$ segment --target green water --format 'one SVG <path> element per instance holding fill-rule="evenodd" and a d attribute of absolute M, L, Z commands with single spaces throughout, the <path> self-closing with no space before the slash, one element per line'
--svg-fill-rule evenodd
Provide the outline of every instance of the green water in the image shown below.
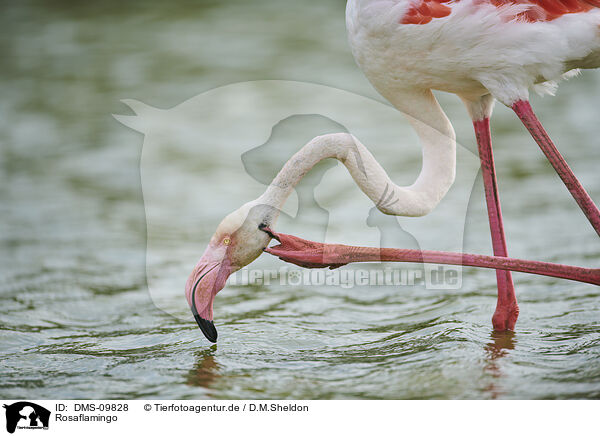
<path fill-rule="evenodd" d="M 216 87 L 249 80 L 284 79 L 327 85 L 377 99 L 377 95 L 355 65 L 344 37 L 344 1 L 260 1 L 146 2 L 139 4 L 112 1 L 88 4 L 65 0 L 57 2 L 16 2 L 3 6 L 0 18 L 0 89 L 0 398 L 260 398 L 283 399 L 375 398 L 394 399 L 425 398 L 600 398 L 600 289 L 594 286 L 520 274 L 514 274 L 521 313 L 515 334 L 492 334 L 490 321 L 495 305 L 495 275 L 489 270 L 465 270 L 460 290 L 427 290 L 420 286 L 356 286 L 349 289 L 332 286 L 230 286 L 217 297 L 215 308 L 220 337 L 217 346 L 206 343 L 190 316 L 176 317 L 157 307 L 148 290 L 148 281 L 162 280 L 172 292 L 165 298 L 176 314 L 185 305 L 182 284 L 219 218 L 257 191 L 244 185 L 247 175 L 227 171 L 229 162 L 240 163 L 240 150 L 261 146 L 261 142 L 221 150 L 184 174 L 172 174 L 174 184 L 191 174 L 204 185 L 214 184 L 215 197 L 199 198 L 165 214 L 165 224 L 152 227 L 152 251 L 146 260 L 147 229 L 140 170 L 143 136 L 117 122 L 110 114 L 131 114 L 119 99 L 132 98 L 166 109 Z M 510 111 L 498 106 L 493 123 L 495 147 L 509 252 L 516 257 L 598 267 L 600 241 L 524 129 Z M 600 73 L 588 72 L 562 85 L 556 98 L 533 98 L 533 105 L 574 170 L 593 198 L 600 201 L 598 105 Z M 328 165 L 306 182 L 318 185 L 317 202 L 301 208 L 304 219 L 283 221 L 278 229 L 305 236 L 318 235 L 329 213 L 329 240 L 360 243 L 367 238 L 369 208 L 342 169 L 331 169 L 342 185 L 318 184 Z M 471 193 L 464 231 L 464 251 L 490 254 L 489 234 L 480 177 Z M 292 151 L 316 133 L 337 129 L 333 122 L 309 115 L 284 122 L 273 134 Z M 373 146 L 377 156 L 397 182 L 410 183 L 419 171 L 418 149 L 406 159 L 393 148 Z M 475 151 L 470 122 L 457 97 L 440 94 L 440 100 L 454 124 L 461 144 Z M 263 162 L 259 155 L 246 157 L 253 179 L 265 184 L 285 159 Z M 427 229 L 431 238 L 444 241 L 448 234 L 443 223 Z M 412 241 L 386 232 L 393 246 L 407 246 Z M 180 156 L 166 155 L 165 168 L 179 168 Z M 278 260 L 260 259 L 278 268 Z"/>

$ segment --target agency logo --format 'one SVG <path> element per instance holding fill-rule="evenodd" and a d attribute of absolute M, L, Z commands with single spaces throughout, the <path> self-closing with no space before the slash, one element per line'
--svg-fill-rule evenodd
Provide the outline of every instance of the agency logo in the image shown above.
<path fill-rule="evenodd" d="M 480 167 L 479 157 L 457 143 L 456 181 L 442 202 L 429 215 L 417 219 L 386 215 L 380 210 L 393 211 L 399 206 L 398 191 L 390 181 L 397 176 L 410 184 L 418 174 L 413 171 L 423 157 L 411 125 L 421 123 L 391 106 L 380 101 L 328 86 L 290 81 L 266 80 L 236 83 L 209 90 L 169 109 L 156 108 L 135 100 L 123 100 L 135 115 L 114 115 L 118 121 L 144 135 L 140 165 L 147 226 L 147 284 L 152 299 L 158 308 L 178 318 L 188 320 L 190 312 L 186 300 L 180 296 L 198 254 L 198 247 L 206 246 L 223 217 L 269 189 L 282 200 L 284 190 L 289 197 L 281 207 L 280 229 L 299 228 L 310 233 L 311 239 L 320 243 L 338 243 L 344 238 L 353 245 L 462 252 L 470 198 Z M 305 176 L 292 188 L 288 182 L 271 186 L 276 176 L 293 156 L 314 138 L 337 133 L 351 134 L 372 149 L 384 165 L 380 166 L 365 146 L 345 142 L 347 150 L 335 152 L 341 160 L 323 160 L 308 172 L 300 171 L 297 164 L 291 165 Z M 411 269 L 395 267 L 399 279 L 385 280 L 393 286 L 411 286 L 414 281 L 426 289 L 460 289 L 462 285 L 462 267 L 444 266 L 442 276 L 435 265 L 420 264 Z M 279 269 L 282 265 L 278 259 L 262 256 L 245 270 L 255 276 L 280 278 Z M 362 282 L 362 270 L 353 273 L 357 280 L 349 281 L 343 274 L 360 266 L 351 266 L 319 275 L 312 283 L 319 287 L 320 278 L 352 287 Z M 302 282 L 293 276 L 283 277 L 278 286 L 306 286 L 302 271 Z M 166 266 L 158 261 L 166 250 L 181 260 Z M 165 236 L 166 228 L 175 228 L 187 237 Z M 318 159 L 324 149 L 318 147 L 306 160 Z M 393 170 L 388 178 L 383 167 Z M 249 282 L 239 278 L 237 284 L 244 285 Z M 386 278 L 382 265 L 377 272 Z M 407 280 L 402 279 L 402 271 L 407 271 Z M 430 230 L 444 229 L 442 233 Z"/>
<path fill-rule="evenodd" d="M 34 403 L 22 401 L 24 402 L 17 402 L 10 405 L 2 405 L 6 410 L 6 428 L 9 433 L 14 433 L 16 429 L 48 429 L 50 416 L 51 412 L 45 408 Z"/>

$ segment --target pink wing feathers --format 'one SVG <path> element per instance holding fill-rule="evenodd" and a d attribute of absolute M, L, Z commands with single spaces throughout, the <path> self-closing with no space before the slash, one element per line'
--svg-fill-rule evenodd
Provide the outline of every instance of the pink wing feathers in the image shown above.
<path fill-rule="evenodd" d="M 550 21 L 560 17 L 566 14 L 575 13 L 587 12 L 595 8 L 600 8 L 600 0 L 481 0 L 480 3 L 489 3 L 497 7 L 518 4 L 531 6 L 528 10 L 516 15 L 515 18 L 529 22 Z M 409 9 L 402 19 L 401 24 L 426 24 L 436 18 L 441 18 L 450 15 L 452 5 L 461 0 L 418 0 Z"/>

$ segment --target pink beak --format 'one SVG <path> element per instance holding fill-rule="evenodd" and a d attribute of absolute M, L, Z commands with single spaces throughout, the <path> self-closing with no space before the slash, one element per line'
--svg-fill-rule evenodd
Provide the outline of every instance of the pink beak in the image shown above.
<path fill-rule="evenodd" d="M 214 325 L 213 318 L 213 305 L 214 299 L 218 292 L 223 289 L 231 272 L 231 265 L 226 255 L 220 257 L 213 248 L 209 246 L 189 277 L 186 286 L 186 297 L 195 319 L 204 335 L 211 342 L 216 343 L 217 339 L 217 331 Z"/>

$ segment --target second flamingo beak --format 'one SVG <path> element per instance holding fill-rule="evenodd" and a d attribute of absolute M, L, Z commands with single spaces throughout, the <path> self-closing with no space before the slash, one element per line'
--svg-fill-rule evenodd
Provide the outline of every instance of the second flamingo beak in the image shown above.
<path fill-rule="evenodd" d="M 217 339 L 217 331 L 214 325 L 213 318 L 213 301 L 218 292 L 223 289 L 229 276 L 232 271 L 231 264 L 227 257 L 226 253 L 218 253 L 222 250 L 215 249 L 209 246 L 204 254 L 194 269 L 186 284 L 186 297 L 196 321 L 201 330 L 207 339 L 211 342 L 216 343 Z"/>

